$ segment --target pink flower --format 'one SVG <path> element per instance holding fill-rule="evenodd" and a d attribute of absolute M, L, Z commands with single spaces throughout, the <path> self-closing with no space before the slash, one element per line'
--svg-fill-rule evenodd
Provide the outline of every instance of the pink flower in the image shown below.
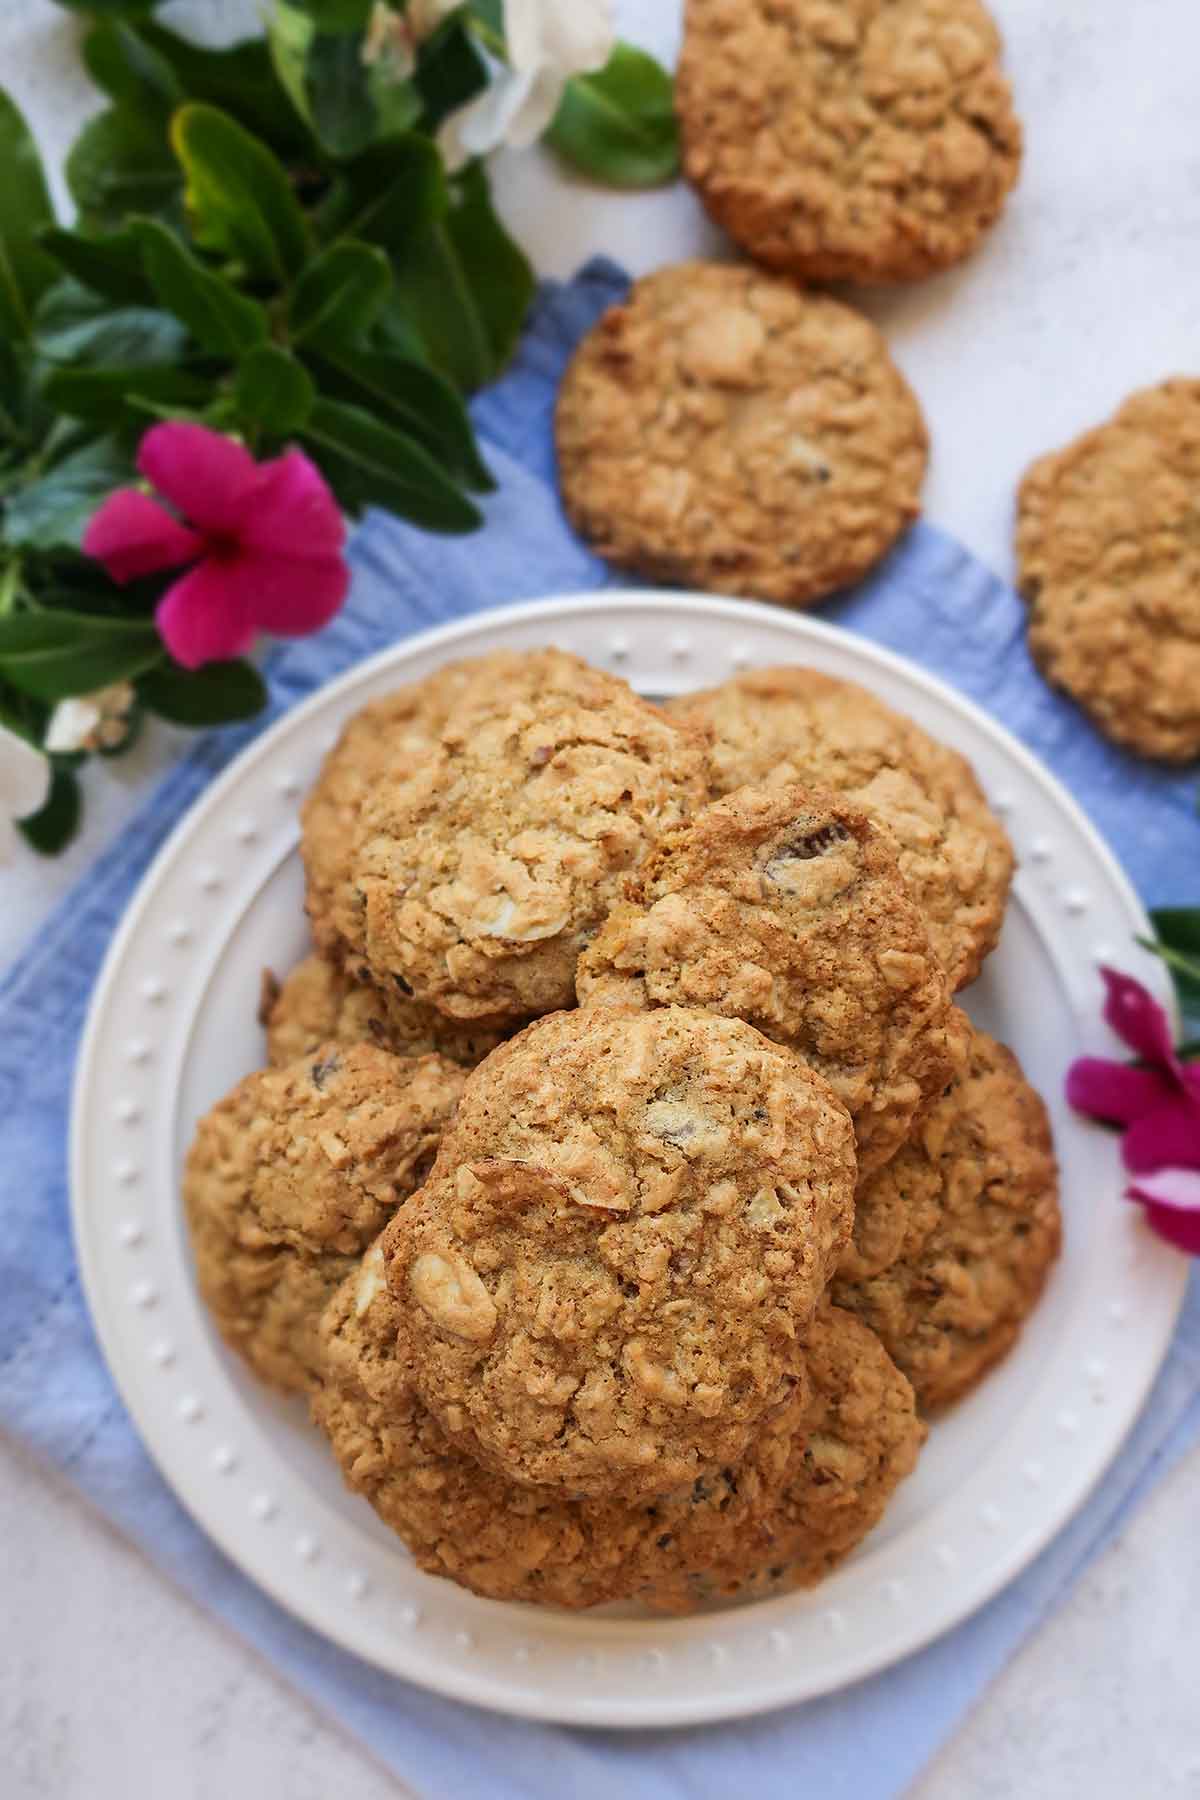
<path fill-rule="evenodd" d="M 175 510 L 174 514 L 139 488 L 119 489 L 102 504 L 87 527 L 82 547 L 119 583 L 188 563 L 194 565 L 168 588 L 155 612 L 158 629 L 174 659 L 190 669 L 243 654 L 260 630 L 284 636 L 302 636 L 322 628 L 341 607 L 350 573 L 341 552 L 346 530 L 336 502 L 314 464 L 297 449 L 261 465 L 236 441 L 197 423 L 174 421 L 153 426 L 143 437 L 136 462 L 141 473 Z"/>
<path fill-rule="evenodd" d="M 1200 1173 L 1190 1169 L 1165 1168 L 1157 1172 L 1141 1176 L 1126 1190 L 1126 1198 L 1144 1206 L 1148 1221 L 1156 1233 L 1179 1248 L 1200 1256 Z"/>

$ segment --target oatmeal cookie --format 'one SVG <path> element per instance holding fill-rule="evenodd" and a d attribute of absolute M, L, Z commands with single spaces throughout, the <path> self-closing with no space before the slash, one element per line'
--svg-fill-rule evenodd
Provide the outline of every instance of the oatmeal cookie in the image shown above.
<path fill-rule="evenodd" d="M 882 557 L 917 514 L 929 443 L 919 407 L 873 323 L 830 296 L 802 292 L 787 281 L 746 266 L 694 263 L 659 270 L 637 282 L 625 302 L 610 309 L 582 342 L 563 379 L 555 419 L 563 503 L 574 526 L 601 557 L 659 580 L 803 605 L 857 580 Z"/>
<path fill-rule="evenodd" d="M 1196 501 L 1200 487 L 1200 380 L 1179 378 L 1131 395 L 1109 421 L 1033 464 L 1021 484 L 1018 503 L 1017 548 L 1020 587 L 1029 604 L 1030 649 L 1049 681 L 1066 690 L 1110 739 L 1148 757 L 1183 763 L 1200 755 L 1200 536 Z"/>
<path fill-rule="evenodd" d="M 221 1333 L 263 1380 L 285 1390 L 304 1391 L 310 1383 L 320 1310 L 403 1199 L 425 1177 L 465 1079 L 464 1070 L 435 1056 L 404 1060 L 366 1043 L 347 1049 L 328 1043 L 300 1062 L 248 1076 L 199 1121 L 182 1185 L 199 1287 Z"/>
<path fill-rule="evenodd" d="M 965 259 L 997 218 L 1020 170 L 1022 139 L 1008 84 L 998 67 L 1001 38 L 980 0 L 688 0 L 676 88 L 685 173 L 708 211 L 757 261 L 807 279 L 882 282 L 916 279 Z"/>
<path fill-rule="evenodd" d="M 604 1007 L 541 1019 L 498 1050 L 470 1076 L 429 1182 L 397 1214 L 383 1239 L 389 1281 L 402 1304 L 421 1396 L 461 1447 L 513 1479 L 574 1492 L 641 1497 L 690 1481 L 706 1464 L 741 1455 L 762 1416 L 785 1400 L 794 1382 L 800 1341 L 850 1234 L 855 1169 L 851 1122 L 826 1083 L 796 1057 L 740 1021 L 674 1007 L 639 1013 Z"/>
<path fill-rule="evenodd" d="M 740 788 L 664 835 L 580 961 L 578 986 L 581 1003 L 700 1006 L 747 1020 L 772 1039 L 792 1047 L 831 1084 L 854 1120 L 860 1176 L 885 1163 L 904 1140 L 916 1115 L 942 1091 L 955 1065 L 957 1041 L 950 1027 L 947 985 L 924 924 L 899 872 L 891 838 L 856 805 L 813 787 Z"/>
<path fill-rule="evenodd" d="M 884 1244 L 899 1255 L 878 1273 L 846 1279 L 855 1266 L 852 1250 L 832 1291 L 839 1305 L 854 1311 L 874 1332 L 913 1384 L 921 1410 L 930 1412 L 961 1397 L 1009 1350 L 1040 1294 L 1061 1242 L 1057 1168 L 1046 1109 L 1009 1050 L 972 1028 L 968 1067 L 930 1114 L 910 1144 L 861 1191 L 855 1245 L 860 1269 L 878 1263 Z"/>
<path fill-rule="evenodd" d="M 474 1067 L 510 1033 L 511 1023 L 490 1029 L 486 1021 L 459 1025 L 436 1010 L 396 990 L 386 993 L 369 984 L 354 981 L 347 970 L 314 953 L 300 962 L 280 985 L 270 974 L 264 978 L 260 1017 L 267 1034 L 268 1059 L 273 1066 L 282 1066 L 309 1054 L 326 1041 L 345 1046 L 372 1041 L 400 1056 L 439 1054 L 467 1068 Z"/>
<path fill-rule="evenodd" d="M 1003 827 L 991 812 L 969 763 L 863 688 L 807 668 L 790 666 L 752 670 L 708 691 L 688 694 L 669 702 L 668 711 L 711 730 L 712 792 L 722 796 L 743 785 L 777 786 L 810 781 L 845 797 L 887 825 L 896 842 L 900 869 L 953 990 L 972 982 L 1000 934 L 1013 868 L 1013 851 Z"/>
<path fill-rule="evenodd" d="M 410 772 L 382 773 L 362 807 L 352 862 L 352 885 L 361 898 L 361 947 L 374 980 L 383 987 L 400 983 L 458 1022 L 535 1015 L 573 1004 L 577 955 L 605 914 L 625 873 L 637 867 L 652 840 L 703 800 L 706 790 L 706 738 L 693 728 L 669 720 L 621 681 L 563 653 L 547 651 L 525 659 L 520 699 L 505 693 L 494 710 L 476 709 L 466 722 L 448 725 L 436 748 Z"/>
<path fill-rule="evenodd" d="M 476 1464 L 450 1441 L 419 1398 L 403 1355 L 402 1308 L 386 1287 L 377 1249 L 336 1293 L 322 1320 L 323 1380 L 312 1396 L 314 1418 L 327 1435 L 346 1480 L 402 1538 L 420 1567 L 491 1598 L 579 1609 L 618 1599 L 641 1599 L 660 1609 L 684 1610 L 768 1566 L 782 1576 L 776 1557 L 792 1558 L 803 1578 L 813 1579 L 872 1527 L 897 1483 L 911 1469 L 922 1437 L 908 1387 L 871 1334 L 845 1313 L 824 1307 L 809 1329 L 806 1354 L 815 1378 L 802 1374 L 789 1400 L 769 1416 L 738 1463 L 706 1472 L 667 1496 L 641 1502 L 567 1496 L 554 1489 L 521 1485 Z"/>

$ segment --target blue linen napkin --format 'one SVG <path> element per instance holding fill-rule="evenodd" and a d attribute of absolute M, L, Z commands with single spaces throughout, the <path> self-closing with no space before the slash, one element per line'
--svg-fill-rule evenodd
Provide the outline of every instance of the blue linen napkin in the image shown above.
<path fill-rule="evenodd" d="M 897 1667 L 838 1694 L 770 1717 L 700 1729 L 631 1734 L 561 1729 L 504 1719 L 432 1697 L 363 1664 L 302 1627 L 239 1574 L 192 1523 L 145 1454 L 96 1349 L 75 1269 L 69 1229 L 65 1151 L 72 1063 L 94 976 L 135 885 L 177 818 L 262 724 L 204 738 L 181 760 L 0 984 L 0 1168 L 6 1175 L 0 1248 L 0 1426 L 63 1470 L 162 1570 L 237 1629 L 309 1696 L 359 1733 L 375 1755 L 422 1794 L 468 1800 L 605 1795 L 616 1785 L 636 1800 L 715 1797 L 741 1789 L 769 1798 L 820 1790 L 828 1799 L 889 1800 L 906 1787 L 1026 1635 L 1117 1530 L 1151 1484 L 1200 1439 L 1200 1289 L 1193 1283 L 1175 1343 L 1136 1430 L 1098 1493 L 1025 1574 L 962 1627 Z M 270 661 L 273 715 L 370 651 L 434 622 L 539 593 L 613 585 L 613 577 L 570 536 L 553 491 L 550 417 L 557 378 L 574 341 L 625 285 L 619 269 L 595 261 L 570 284 L 545 288 L 514 368 L 474 409 L 499 484 L 483 535 L 456 542 L 425 537 L 380 514 L 369 517 L 353 541 L 354 587 L 343 615 L 319 638 L 277 650 Z M 823 615 L 916 659 L 981 702 L 1036 750 L 1087 806 L 1150 903 L 1193 901 L 1200 853 L 1194 776 L 1149 768 L 1105 745 L 1070 705 L 1048 691 L 1027 660 L 1018 596 L 941 533 L 920 525 L 870 580 Z"/>

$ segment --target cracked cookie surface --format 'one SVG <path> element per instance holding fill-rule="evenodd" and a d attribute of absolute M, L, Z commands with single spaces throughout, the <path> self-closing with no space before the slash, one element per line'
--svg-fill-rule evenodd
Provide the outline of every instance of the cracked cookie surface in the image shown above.
<path fill-rule="evenodd" d="M 265 977 L 260 1015 L 267 1034 L 268 1061 L 278 1067 L 309 1054 L 326 1041 L 345 1046 L 370 1041 L 400 1056 L 439 1054 L 467 1068 L 474 1067 L 509 1034 L 511 1026 L 489 1028 L 486 1022 L 458 1024 L 437 1010 L 395 990 L 387 993 L 368 983 L 356 982 L 347 970 L 314 953 L 297 964 L 282 983 Z"/>
<path fill-rule="evenodd" d="M 513 1479 L 579 1492 L 644 1496 L 686 1483 L 710 1463 L 741 1454 L 762 1417 L 786 1399 L 795 1379 L 800 1342 L 849 1235 L 856 1170 L 850 1119 L 827 1085 L 797 1058 L 740 1021 L 673 1007 L 639 1014 L 602 1006 L 543 1018 L 499 1049 L 470 1077 L 428 1183 L 399 1211 L 382 1239 L 390 1286 L 401 1302 L 421 1396 L 460 1446 Z"/>
<path fill-rule="evenodd" d="M 1199 380 L 1175 379 L 1131 395 L 1110 420 L 1034 463 L 1025 476 L 1018 495 L 1017 549 L 1020 587 L 1029 602 L 1029 647 L 1047 679 L 1073 696 L 1107 737 L 1145 756 L 1184 763 L 1200 755 L 1200 387 Z"/>
<path fill-rule="evenodd" d="M 320 1310 L 407 1194 L 425 1178 L 465 1080 L 464 1070 L 435 1056 L 403 1060 L 367 1043 L 347 1049 L 329 1043 L 297 1063 L 249 1075 L 199 1121 L 187 1161 L 182 1188 L 200 1291 L 225 1339 L 265 1381 L 284 1390 L 303 1391 L 310 1385 Z"/>
<path fill-rule="evenodd" d="M 705 736 L 693 728 L 672 722 L 618 679 L 563 653 L 545 650 L 524 658 L 518 699 L 506 690 L 493 710 L 476 708 L 465 723 L 448 725 L 437 745 L 409 774 L 383 773 L 361 809 L 352 860 L 353 885 L 362 898 L 360 948 L 378 986 L 400 983 L 456 1021 L 525 1017 L 573 1005 L 577 955 L 606 913 L 624 875 L 637 866 L 658 834 L 703 801 L 707 784 Z"/>
<path fill-rule="evenodd" d="M 680 696 L 668 703 L 668 711 L 711 730 L 712 790 L 718 797 L 744 785 L 778 786 L 807 781 L 842 795 L 882 821 L 895 839 L 900 871 L 927 924 L 931 941 L 954 990 L 972 981 L 1000 934 L 1013 868 L 1013 852 L 1004 828 L 991 812 L 969 762 L 863 688 L 807 668 L 787 666 L 748 671 L 713 689 Z"/>
<path fill-rule="evenodd" d="M 772 1039 L 791 1046 L 830 1083 L 854 1120 L 860 1176 L 885 1162 L 905 1139 L 914 1118 L 943 1089 L 957 1061 L 958 1041 L 951 1029 L 946 979 L 899 871 L 891 838 L 856 805 L 813 787 L 740 788 L 663 837 L 580 961 L 578 986 L 581 1003 L 699 1006 L 747 1020 Z"/>
<path fill-rule="evenodd" d="M 696 262 L 662 269 L 635 283 L 627 300 L 610 309 L 581 343 L 563 379 L 556 410 L 556 437 L 563 502 L 574 526 L 600 556 L 659 580 L 805 605 L 861 577 L 917 516 L 929 445 L 919 407 L 873 323 L 830 296 L 802 292 L 786 281 L 750 267 Z"/>
<path fill-rule="evenodd" d="M 553 1489 L 519 1484 L 477 1464 L 451 1442 L 420 1399 L 401 1349 L 403 1307 L 387 1289 L 378 1248 L 336 1293 L 322 1320 L 323 1379 L 313 1396 L 314 1418 L 327 1435 L 345 1479 L 404 1540 L 420 1567 L 491 1598 L 578 1609 L 620 1599 L 638 1599 L 663 1610 L 687 1610 L 787 1555 L 801 1580 L 817 1579 L 872 1527 L 899 1480 L 910 1471 L 921 1441 L 910 1390 L 874 1337 L 848 1315 L 825 1306 L 808 1329 L 803 1370 L 789 1399 L 767 1418 L 738 1463 L 699 1475 L 681 1489 L 647 1502 L 567 1497 Z"/>
<path fill-rule="evenodd" d="M 1057 1170 L 1047 1111 L 1009 1050 L 973 1027 L 967 1069 L 927 1116 L 911 1143 L 860 1191 L 854 1241 L 831 1292 L 838 1304 L 853 1311 L 872 1329 L 913 1384 L 921 1410 L 931 1412 L 960 1398 L 1009 1350 L 1041 1293 L 1061 1242 Z M 864 1271 L 893 1250 L 897 1256 L 874 1275 Z"/>
<path fill-rule="evenodd" d="M 1008 84 L 998 65 L 1001 38 L 979 0 L 688 0 L 676 85 L 684 172 L 709 212 L 756 260 L 807 279 L 875 282 L 915 279 L 964 259 L 997 218 L 1020 170 L 1021 133 Z"/>

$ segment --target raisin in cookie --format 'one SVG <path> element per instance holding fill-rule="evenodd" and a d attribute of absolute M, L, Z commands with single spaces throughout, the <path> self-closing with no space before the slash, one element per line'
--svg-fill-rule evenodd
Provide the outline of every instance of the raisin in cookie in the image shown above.
<path fill-rule="evenodd" d="M 310 1383 L 320 1310 L 403 1199 L 426 1176 L 465 1079 L 462 1069 L 437 1057 L 404 1060 L 366 1043 L 346 1050 L 327 1043 L 308 1059 L 251 1075 L 199 1121 L 182 1185 L 200 1290 L 222 1334 L 263 1380 L 285 1390 L 304 1391 Z"/>
<path fill-rule="evenodd" d="M 1061 1242 L 1058 1177 L 1047 1112 L 1010 1051 L 973 1028 L 967 1068 L 894 1161 L 860 1191 L 855 1242 L 859 1268 L 878 1263 L 882 1244 L 898 1253 L 880 1272 L 847 1279 L 856 1252 L 850 1251 L 832 1291 L 839 1305 L 852 1310 L 873 1330 L 912 1383 L 923 1411 L 932 1411 L 961 1397 L 1009 1350 L 1041 1292 Z"/>
<path fill-rule="evenodd" d="M 871 1334 L 845 1313 L 823 1307 L 809 1329 L 804 1358 L 815 1376 L 802 1372 L 788 1401 L 768 1417 L 742 1458 L 649 1502 L 571 1497 L 553 1489 L 515 1483 L 477 1464 L 452 1443 L 420 1400 L 403 1354 L 402 1308 L 386 1286 L 378 1248 L 336 1293 L 322 1320 L 322 1381 L 312 1397 L 314 1419 L 327 1435 L 345 1479 L 403 1539 L 420 1567 L 491 1598 L 579 1609 L 618 1599 L 641 1599 L 658 1608 L 685 1610 L 786 1555 L 811 1579 L 872 1527 L 895 1486 L 912 1467 L 922 1438 L 910 1390 Z"/>
<path fill-rule="evenodd" d="M 556 433 L 562 498 L 573 525 L 601 556 L 652 578 L 799 605 L 812 602 L 864 575 L 916 517 L 929 448 L 919 407 L 874 324 L 830 296 L 802 292 L 786 281 L 744 266 L 695 263 L 663 269 L 637 282 L 625 302 L 610 309 L 582 342 L 564 377 L 557 406 Z"/>
<path fill-rule="evenodd" d="M 1107 737 L 1143 755 L 1181 763 L 1200 756 L 1200 535 L 1196 500 L 1200 489 L 1200 380 L 1175 379 L 1131 395 L 1111 420 L 1032 465 L 1019 488 L 1017 537 L 1020 586 L 1029 603 L 1029 646 L 1048 680 L 1070 693 Z"/>
<path fill-rule="evenodd" d="M 259 1017 L 267 1033 L 268 1060 L 279 1067 L 313 1052 L 321 1043 L 332 1042 L 345 1046 L 369 1040 L 399 1055 L 439 1054 L 467 1068 L 474 1067 L 509 1034 L 509 1027 L 488 1029 L 486 1022 L 459 1025 L 439 1012 L 394 989 L 387 993 L 369 984 L 354 981 L 346 969 L 314 954 L 301 961 L 280 985 L 271 975 L 265 977 Z"/>
<path fill-rule="evenodd" d="M 752 670 L 708 691 L 684 695 L 669 703 L 671 714 L 708 727 L 713 739 L 710 755 L 713 793 L 721 796 L 745 784 L 771 786 L 809 781 L 842 795 L 887 825 L 896 843 L 900 868 L 953 990 L 973 981 L 1000 934 L 1013 868 L 1013 853 L 1006 833 L 989 808 L 969 762 L 859 686 L 801 666 Z"/>
<path fill-rule="evenodd" d="M 617 679 L 560 652 L 543 652 L 525 659 L 519 699 L 503 694 L 495 710 L 475 709 L 466 722 L 448 725 L 435 749 L 408 774 L 395 770 L 379 775 L 361 809 L 352 861 L 352 885 L 362 900 L 360 949 L 378 986 L 400 983 L 456 1021 L 515 1019 L 573 1005 L 575 961 L 616 895 L 622 877 L 640 863 L 653 839 L 703 800 L 707 785 L 705 737 L 693 728 L 672 722 Z"/>
<path fill-rule="evenodd" d="M 397 1214 L 383 1239 L 390 1285 L 402 1303 L 421 1396 L 461 1447 L 511 1478 L 576 1492 L 640 1497 L 686 1483 L 707 1464 L 741 1454 L 762 1417 L 786 1399 L 794 1380 L 800 1341 L 849 1236 L 856 1169 L 850 1121 L 828 1085 L 796 1057 L 738 1020 L 676 1008 L 636 1013 L 601 1006 L 542 1019 L 498 1050 L 471 1075 L 429 1181 Z"/>
<path fill-rule="evenodd" d="M 827 1079 L 854 1119 L 860 1175 L 880 1166 L 901 1146 L 917 1114 L 941 1092 L 954 1069 L 958 1043 L 950 1025 L 947 983 L 918 910 L 904 885 L 890 836 L 856 806 L 819 789 L 796 786 L 738 789 L 663 836 L 579 963 L 580 1002 L 699 1006 L 746 1019 L 769 1037 L 794 1048 Z"/>
<path fill-rule="evenodd" d="M 1021 132 L 1007 83 L 998 66 L 1000 35 L 980 0 L 688 0 L 676 85 L 685 174 L 711 215 L 758 261 L 812 280 L 900 281 L 918 278 L 966 258 L 998 216 L 1020 170 Z"/>

